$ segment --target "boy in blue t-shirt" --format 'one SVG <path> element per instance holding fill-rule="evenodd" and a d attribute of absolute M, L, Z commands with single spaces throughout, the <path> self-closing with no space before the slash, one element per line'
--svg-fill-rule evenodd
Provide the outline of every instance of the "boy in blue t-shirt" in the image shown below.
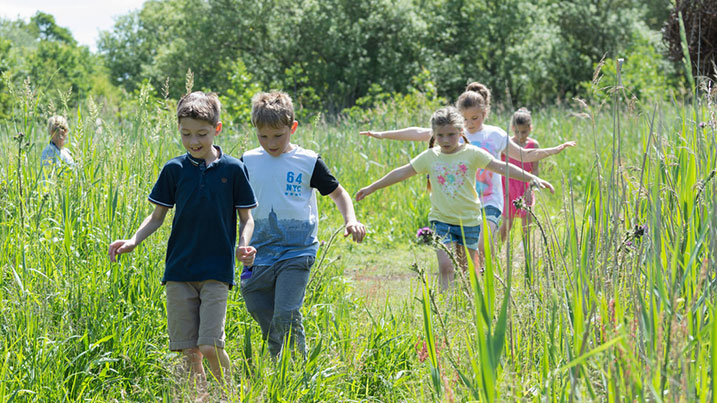
<path fill-rule="evenodd" d="M 252 265 L 257 250 L 249 245 L 254 226 L 250 209 L 256 206 L 257 202 L 248 180 L 245 166 L 241 161 L 223 153 L 219 146 L 214 145 L 214 138 L 221 132 L 222 126 L 219 117 L 221 107 L 217 96 L 197 91 L 184 96 L 178 103 L 177 111 L 178 125 L 183 145 L 187 153 L 166 163 L 149 196 L 149 201 L 155 205 L 154 210 L 144 221 L 131 239 L 114 241 L 109 246 L 109 256 L 113 263 L 119 254 L 130 252 L 146 238 L 161 226 L 169 209 L 176 205 L 175 213 L 166 253 L 166 265 L 162 282 L 166 285 L 168 330 L 171 350 L 183 352 L 189 372 L 202 389 L 207 382 L 201 359 L 206 356 L 213 375 L 219 382 L 223 382 L 222 374 L 230 380 L 230 360 L 224 349 L 225 339 L 224 329 L 228 292 L 234 283 L 235 256 L 244 265 Z M 236 249 L 237 223 L 237 212 L 239 216 L 239 240 Z"/>
<path fill-rule="evenodd" d="M 300 310 L 309 278 L 310 269 L 314 262 L 318 248 L 317 232 L 318 216 L 315 190 L 332 198 L 345 221 L 345 236 L 352 235 L 354 241 L 361 242 L 366 234 L 365 226 L 357 221 L 350 196 L 332 175 L 317 153 L 290 143 L 291 136 L 297 128 L 291 98 L 282 92 L 256 94 L 252 101 L 252 124 L 256 127 L 257 135 L 261 147 L 244 153 L 242 160 L 247 168 L 251 184 L 260 203 L 254 212 L 255 230 L 251 245 L 258 249 L 254 266 L 245 266 L 241 278 L 241 289 L 248 311 L 259 324 L 271 354 L 275 356 L 279 354 L 285 336 L 291 331 L 291 340 L 302 354 L 306 354 L 305 339 Z"/>

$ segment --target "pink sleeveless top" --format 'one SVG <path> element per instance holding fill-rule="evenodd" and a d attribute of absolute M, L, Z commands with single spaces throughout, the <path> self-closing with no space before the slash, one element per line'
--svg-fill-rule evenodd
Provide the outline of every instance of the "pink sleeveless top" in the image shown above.
<path fill-rule="evenodd" d="M 508 185 L 508 191 L 505 195 L 505 203 L 511 219 L 517 216 L 523 218 L 528 214 L 525 210 L 517 210 L 512 202 L 520 197 L 524 197 L 526 191 L 531 192 L 531 197 L 533 195 L 528 182 L 524 182 L 510 178 Z M 509 162 L 514 165 L 521 167 L 525 172 L 533 172 L 533 163 L 529 162 L 523 162 L 509 157 Z M 529 138 L 523 148 L 528 149 L 533 149 L 537 148 L 537 144 L 534 140 Z M 500 158 L 505 162 L 507 156 L 504 152 Z M 505 189 L 506 178 L 503 176 L 502 181 L 503 188 Z M 530 204 L 532 206 L 534 202 L 534 197 L 533 197 Z M 510 200 L 507 198 L 509 194 Z"/>

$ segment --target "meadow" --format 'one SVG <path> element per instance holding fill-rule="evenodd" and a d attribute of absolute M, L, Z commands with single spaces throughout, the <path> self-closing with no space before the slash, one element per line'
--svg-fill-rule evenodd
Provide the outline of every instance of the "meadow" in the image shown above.
<path fill-rule="evenodd" d="M 237 288 L 230 293 L 227 326 L 227 350 L 234 363 L 234 385 L 223 391 L 214 385 L 211 397 L 243 402 L 277 402 L 574 401 L 713 401 L 716 395 L 717 343 L 715 272 L 717 265 L 717 157 L 714 96 L 700 95 L 692 101 L 652 104 L 631 101 L 627 89 L 613 89 L 603 104 L 581 102 L 534 111 L 535 137 L 545 146 L 576 139 L 578 146 L 541 163 L 541 176 L 555 184 L 556 194 L 540 192 L 534 213 L 540 226 L 534 226 L 529 247 L 525 250 L 516 224 L 510 243 L 486 262 L 484 275 L 476 277 L 471 270 L 459 277 L 451 294 L 435 290 L 436 259 L 431 247 L 415 241 L 416 230 L 426 225 L 429 202 L 424 179 L 416 178 L 378 192 L 355 205 L 359 218 L 370 232 L 363 244 L 354 244 L 336 234 L 343 221 L 329 198 L 320 198 L 320 249 L 303 308 L 309 353 L 305 361 L 286 353 L 274 362 L 262 346 L 259 328 L 247 314 Z M 49 96 L 29 87 L 16 89 L 13 119 L 0 122 L 0 271 L 0 401 L 181 401 L 191 399 L 179 370 L 182 357 L 168 350 L 163 288 L 160 284 L 170 221 L 118 264 L 110 264 L 106 251 L 111 240 L 130 236 L 151 209 L 147 196 L 165 161 L 184 152 L 176 128 L 173 102 L 141 90 L 119 119 L 113 107 L 89 101 L 70 109 L 60 99 L 48 107 Z M 359 135 L 359 130 L 427 126 L 434 102 L 389 101 L 363 113 L 329 121 L 320 115 L 301 121 L 293 142 L 318 151 L 350 194 L 422 151 L 427 144 L 374 140 Z M 78 163 L 76 168 L 41 181 L 39 155 L 47 140 L 44 121 L 55 109 L 68 115 L 71 124 L 70 149 Z M 228 124 L 217 143 L 234 156 L 258 145 L 250 126 Z M 509 111 L 496 109 L 486 123 L 508 128 Z"/>

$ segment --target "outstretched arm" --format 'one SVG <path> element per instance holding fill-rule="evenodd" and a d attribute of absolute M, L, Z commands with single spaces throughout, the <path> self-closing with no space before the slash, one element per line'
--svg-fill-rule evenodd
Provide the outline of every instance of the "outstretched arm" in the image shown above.
<path fill-rule="evenodd" d="M 429 141 L 432 135 L 432 131 L 430 128 L 410 127 L 409 128 L 387 131 L 363 131 L 359 134 L 379 139 L 387 139 L 407 141 Z"/>
<path fill-rule="evenodd" d="M 162 224 L 169 208 L 164 206 L 156 205 L 154 211 L 148 216 L 144 220 L 134 235 L 128 240 L 117 240 L 111 243 L 109 247 L 109 256 L 111 261 L 115 262 L 118 255 L 125 253 L 129 253 L 145 239 L 159 228 Z"/>
<path fill-rule="evenodd" d="M 350 196 L 340 184 L 334 191 L 329 194 L 329 197 L 333 200 L 344 219 L 345 225 L 344 237 L 351 235 L 354 241 L 361 243 L 366 234 L 366 227 L 356 219 L 355 213 L 352 201 Z"/>
<path fill-rule="evenodd" d="M 410 163 L 393 170 L 383 177 L 370 185 L 359 190 L 356 195 L 356 200 L 359 201 L 377 190 L 397 183 L 417 174 L 417 173 Z"/>
<path fill-rule="evenodd" d="M 507 177 L 525 182 L 530 182 L 539 188 L 547 188 L 554 193 L 554 188 L 550 183 L 536 176 L 531 174 L 512 164 L 498 160 L 494 158 L 486 167 L 486 169 Z"/>
<path fill-rule="evenodd" d="M 236 258 L 245 266 L 249 266 L 253 265 L 254 259 L 257 252 L 255 248 L 249 245 L 253 234 L 254 226 L 253 218 L 250 209 L 237 209 L 240 221 L 239 238 L 236 248 L 235 253 Z"/>
<path fill-rule="evenodd" d="M 525 149 L 516 144 L 513 140 L 509 138 L 506 152 L 509 157 L 524 162 L 534 162 L 559 153 L 568 147 L 572 147 L 576 145 L 575 141 L 566 142 L 555 147 L 545 148 Z"/>

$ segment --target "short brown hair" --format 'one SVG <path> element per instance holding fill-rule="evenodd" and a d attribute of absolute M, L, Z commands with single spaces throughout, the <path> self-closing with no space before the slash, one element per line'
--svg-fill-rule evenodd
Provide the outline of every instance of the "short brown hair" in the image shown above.
<path fill-rule="evenodd" d="M 456 103 L 457 108 L 460 110 L 464 110 L 473 107 L 477 107 L 487 113 L 489 112 L 491 103 L 491 94 L 489 89 L 483 84 L 475 82 L 471 82 L 467 86 L 464 93 L 460 95 Z"/>
<path fill-rule="evenodd" d="M 69 132 L 69 126 L 67 121 L 65 117 L 59 115 L 55 115 L 48 119 L 48 132 L 51 138 L 57 131 Z"/>
<path fill-rule="evenodd" d="M 177 107 L 177 117 L 178 121 L 185 117 L 208 122 L 212 124 L 216 128 L 220 118 L 221 104 L 216 93 L 205 93 L 201 91 L 196 91 L 189 94 L 184 95 L 180 100 Z"/>
<path fill-rule="evenodd" d="M 295 119 L 293 104 L 291 98 L 285 93 L 276 91 L 268 93 L 261 92 L 255 95 L 252 99 L 252 108 L 251 121 L 253 125 L 258 128 L 268 126 L 275 128 L 287 127 L 291 127 Z"/>

